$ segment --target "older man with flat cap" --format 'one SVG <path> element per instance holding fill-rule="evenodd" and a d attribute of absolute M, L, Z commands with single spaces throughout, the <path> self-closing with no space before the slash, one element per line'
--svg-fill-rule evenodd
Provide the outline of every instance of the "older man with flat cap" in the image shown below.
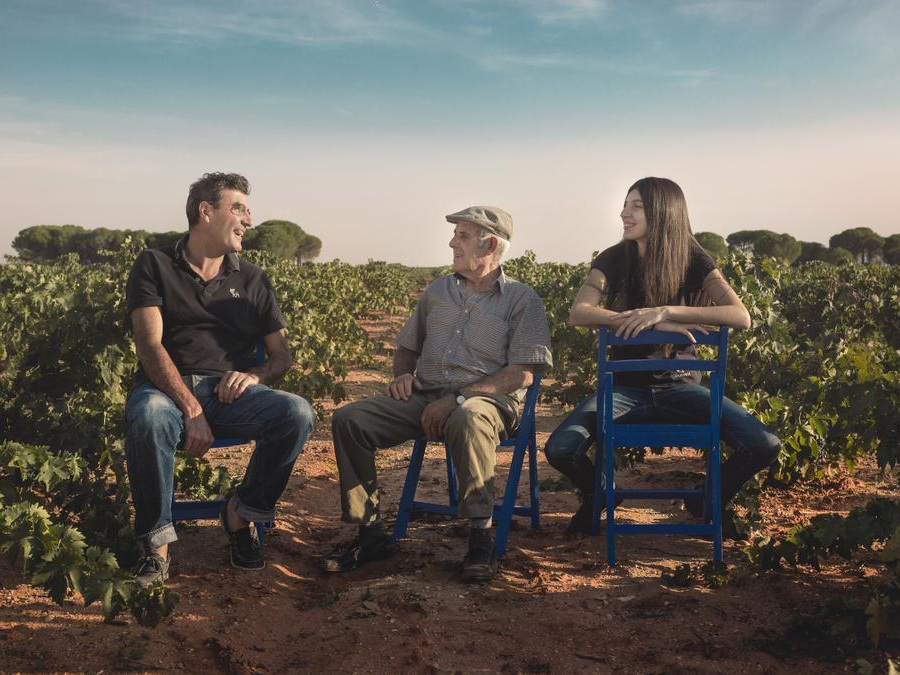
<path fill-rule="evenodd" d="M 453 251 L 452 274 L 440 277 L 423 292 L 416 309 L 399 333 L 393 361 L 393 378 L 385 394 L 351 404 L 335 411 L 332 428 L 341 486 L 342 520 L 360 525 L 357 539 L 322 560 L 326 572 L 342 572 L 391 555 L 396 548 L 381 519 L 374 456 L 377 448 L 386 448 L 422 436 L 446 440 L 458 472 L 459 516 L 470 521 L 468 551 L 463 562 L 462 577 L 466 582 L 492 579 L 496 570 L 491 524 L 494 503 L 493 478 L 497 443 L 511 433 L 518 422 L 519 406 L 536 369 L 552 365 L 548 325 L 542 302 L 531 287 L 507 278 L 499 264 L 512 236 L 512 217 L 497 207 L 474 206 L 445 217 L 455 228 L 449 244 Z"/>

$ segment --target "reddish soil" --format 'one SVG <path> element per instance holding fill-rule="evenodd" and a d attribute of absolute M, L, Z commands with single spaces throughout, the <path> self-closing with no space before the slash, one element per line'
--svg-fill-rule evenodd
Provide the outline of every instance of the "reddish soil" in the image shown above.
<path fill-rule="evenodd" d="M 459 578 L 459 563 L 465 553 L 465 529 L 457 522 L 435 518 L 414 521 L 396 556 L 343 575 L 326 576 L 317 570 L 317 559 L 354 533 L 339 521 L 338 484 L 327 415 L 318 425 L 280 502 L 277 529 L 267 537 L 267 568 L 251 574 L 228 566 L 226 541 L 216 522 L 202 522 L 182 528 L 174 546 L 171 586 L 181 598 L 174 614 L 154 629 L 143 629 L 128 616 L 105 624 L 97 607 L 84 608 L 76 597 L 57 607 L 44 593 L 25 585 L 12 567 L 0 562 L 0 671 L 383 672 L 818 672 L 854 669 L 853 662 L 861 657 L 884 669 L 885 653 L 871 650 L 847 657 L 826 642 L 785 637 L 793 614 L 814 611 L 833 595 L 869 597 L 871 582 L 884 568 L 871 553 L 852 563 L 832 558 L 819 573 L 809 569 L 757 574 L 747 564 L 739 542 L 725 542 L 729 579 L 724 588 L 669 588 L 661 583 L 660 573 L 686 562 L 701 564 L 712 556 L 708 541 L 662 537 L 622 537 L 617 545 L 619 566 L 607 567 L 604 537 L 567 539 L 562 532 L 578 501 L 570 490 L 541 492 L 542 527 L 535 531 L 524 520 L 513 528 L 498 577 L 485 585 L 464 585 Z M 778 534 L 820 512 L 844 513 L 878 495 L 896 495 L 895 482 L 879 476 L 874 466 L 866 465 L 814 485 L 763 494 L 765 528 Z M 685 484 L 695 481 L 703 466 L 695 454 L 673 450 L 621 475 L 621 484 Z M 411 443 L 377 455 L 388 518 L 395 514 Z M 675 504 L 637 501 L 622 505 L 620 517 L 640 523 L 682 518 Z M 440 500 L 446 495 L 441 449 L 432 447 L 424 469 L 418 496 Z M 382 390 L 388 374 L 375 369 L 355 371 L 347 381 L 352 400 Z M 248 447 L 211 451 L 212 459 L 239 476 L 249 454 Z M 540 405 L 537 424 L 539 448 L 561 420 L 562 409 Z M 540 456 L 539 476 L 552 482 L 559 476 Z M 509 452 L 499 453 L 498 471 L 509 465 Z M 374 322 L 373 333 L 388 331 L 390 325 Z M 527 471 L 519 495 L 527 497 Z"/>

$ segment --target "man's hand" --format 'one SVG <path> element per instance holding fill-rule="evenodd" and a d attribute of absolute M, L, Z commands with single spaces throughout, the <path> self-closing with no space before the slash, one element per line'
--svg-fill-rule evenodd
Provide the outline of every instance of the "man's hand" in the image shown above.
<path fill-rule="evenodd" d="M 420 421 L 427 438 L 431 440 L 440 440 L 443 436 L 444 428 L 451 413 L 458 407 L 454 397 L 451 395 L 447 395 L 433 402 L 426 407 L 423 412 Z"/>
<path fill-rule="evenodd" d="M 387 393 L 395 400 L 408 400 L 414 391 L 419 391 L 422 387 L 421 383 L 410 373 L 405 373 L 395 378 L 388 386 Z"/>
<path fill-rule="evenodd" d="M 214 391 L 218 396 L 219 402 L 229 404 L 237 400 L 250 385 L 259 383 L 260 379 L 256 374 L 237 371 L 227 371 L 216 386 Z"/>
<path fill-rule="evenodd" d="M 624 311 L 611 319 L 611 327 L 615 328 L 616 336 L 628 339 L 637 335 L 644 330 L 651 329 L 655 325 L 667 319 L 668 315 L 667 307 L 651 307 Z"/>
<path fill-rule="evenodd" d="M 200 458 L 207 452 L 214 441 L 214 437 L 202 411 L 194 415 L 184 414 L 185 439 L 183 448 L 189 455 Z"/>

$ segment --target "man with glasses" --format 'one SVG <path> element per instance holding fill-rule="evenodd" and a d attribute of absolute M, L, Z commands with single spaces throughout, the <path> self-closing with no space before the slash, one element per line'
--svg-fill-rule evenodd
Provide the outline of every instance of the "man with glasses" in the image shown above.
<path fill-rule="evenodd" d="M 259 569 L 266 565 L 251 522 L 272 520 L 275 506 L 287 483 L 295 461 L 312 430 L 315 412 L 302 397 L 268 388 L 286 373 L 293 363 L 284 334 L 285 323 L 266 275 L 260 268 L 238 257 L 244 234 L 253 225 L 246 199 L 251 187 L 245 177 L 236 174 L 208 173 L 191 185 L 187 201 L 188 233 L 174 245 L 143 251 L 135 261 L 125 289 L 139 365 L 126 406 L 126 454 L 135 514 L 135 532 L 145 551 L 136 575 L 141 586 L 166 581 L 169 569 L 168 545 L 177 539 L 171 520 L 175 449 L 182 448 L 190 455 L 202 458 L 217 437 L 253 439 L 257 441 L 243 480 L 225 504 L 219 518 L 231 544 L 231 564 L 239 569 Z M 256 344 L 262 339 L 268 358 L 256 365 Z"/>

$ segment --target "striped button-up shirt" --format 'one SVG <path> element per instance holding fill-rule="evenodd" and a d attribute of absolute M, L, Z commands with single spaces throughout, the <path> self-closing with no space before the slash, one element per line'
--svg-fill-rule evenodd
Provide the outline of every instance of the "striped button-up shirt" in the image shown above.
<path fill-rule="evenodd" d="M 487 291 L 475 292 L 465 278 L 452 274 L 438 278 L 423 293 L 414 312 L 398 335 L 398 345 L 419 354 L 416 376 L 426 389 L 463 387 L 500 370 L 507 365 L 531 365 L 540 368 L 552 365 L 548 324 L 541 300 L 530 286 L 507 278 L 501 269 L 499 277 Z M 525 389 L 509 394 L 521 402 Z"/>

